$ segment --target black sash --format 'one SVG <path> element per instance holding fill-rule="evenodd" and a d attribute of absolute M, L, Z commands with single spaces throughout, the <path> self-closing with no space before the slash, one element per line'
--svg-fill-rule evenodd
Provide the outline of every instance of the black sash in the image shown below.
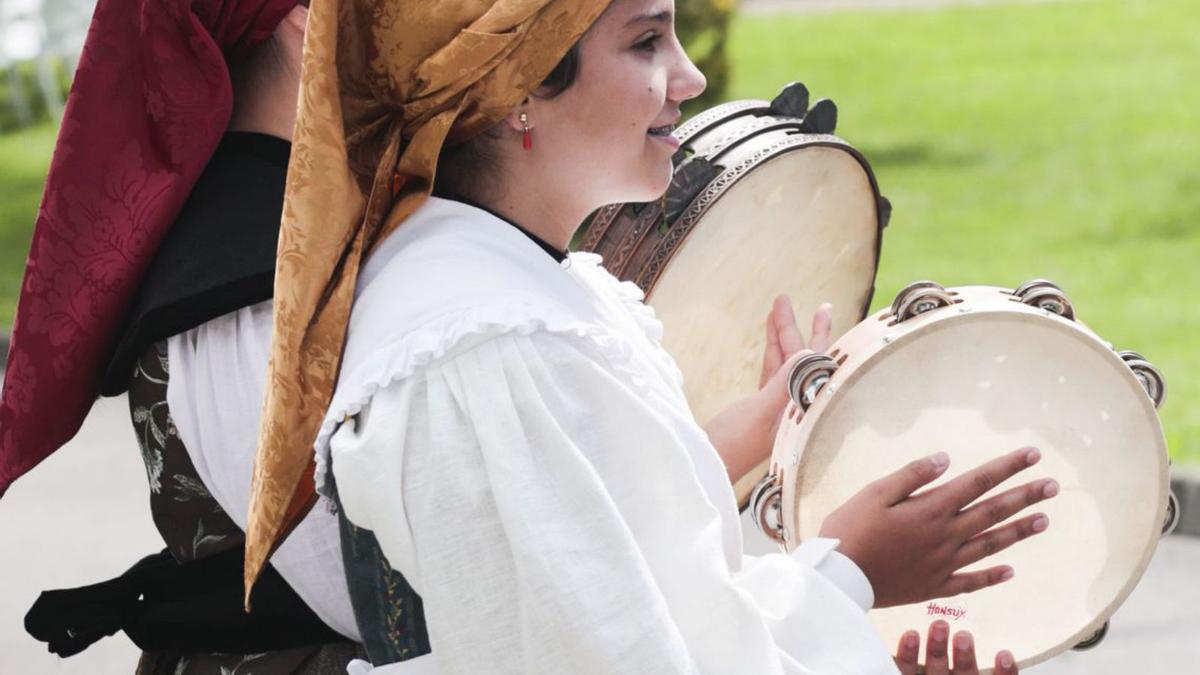
<path fill-rule="evenodd" d="M 246 654 L 326 643 L 347 642 L 346 638 L 326 626 L 299 598 L 272 566 L 267 566 L 252 593 L 252 612 L 243 612 L 242 562 L 245 547 L 239 546 L 222 553 L 186 563 L 179 563 L 166 550 L 143 559 L 118 578 L 83 587 L 42 592 L 25 617 L 25 629 L 35 638 L 48 644 L 50 651 L 63 657 L 75 655 L 100 639 L 122 629 L 142 651 L 195 650 L 221 653 Z"/>

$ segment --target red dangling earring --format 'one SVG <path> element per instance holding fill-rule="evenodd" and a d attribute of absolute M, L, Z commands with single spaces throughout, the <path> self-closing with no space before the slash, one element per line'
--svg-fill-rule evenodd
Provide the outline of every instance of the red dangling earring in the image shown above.
<path fill-rule="evenodd" d="M 527 151 L 532 149 L 532 140 L 531 131 L 528 122 L 528 118 L 527 113 L 521 112 L 519 118 L 523 126 L 523 148 Z"/>

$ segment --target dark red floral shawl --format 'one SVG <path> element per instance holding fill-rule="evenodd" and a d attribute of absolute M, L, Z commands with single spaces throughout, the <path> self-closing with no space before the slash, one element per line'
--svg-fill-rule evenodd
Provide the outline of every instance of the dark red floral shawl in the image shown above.
<path fill-rule="evenodd" d="M 101 372 L 140 282 L 159 245 L 225 131 L 233 108 L 229 67 L 269 36 L 298 0 L 99 0 L 85 43 L 61 126 L 35 228 L 14 325 L 0 405 L 0 492 L 74 436 L 97 395 Z"/>

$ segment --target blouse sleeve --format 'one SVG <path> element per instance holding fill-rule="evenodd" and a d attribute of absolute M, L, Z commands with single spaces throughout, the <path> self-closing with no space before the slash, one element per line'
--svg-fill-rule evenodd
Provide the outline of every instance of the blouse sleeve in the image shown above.
<path fill-rule="evenodd" d="M 332 469 L 347 518 L 376 533 L 383 551 L 423 598 L 436 671 L 447 673 L 892 673 L 895 668 L 860 608 L 800 556 L 779 554 L 746 559 L 741 570 L 731 571 L 722 550 L 721 519 L 700 485 L 687 449 L 671 425 L 580 339 L 566 334 L 504 334 L 457 351 L 379 390 L 330 439 Z"/>

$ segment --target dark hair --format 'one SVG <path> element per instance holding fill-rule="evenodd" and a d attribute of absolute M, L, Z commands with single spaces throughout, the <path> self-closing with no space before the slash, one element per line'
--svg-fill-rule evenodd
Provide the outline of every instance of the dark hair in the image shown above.
<path fill-rule="evenodd" d="M 463 197 L 480 199 L 482 187 L 479 183 L 489 176 L 485 167 L 494 166 L 496 157 L 492 146 L 502 133 L 499 125 L 483 133 L 454 146 L 445 146 L 440 154 L 432 194 L 443 197 Z M 539 98 L 554 99 L 572 86 L 577 79 L 580 65 L 580 47 L 577 41 L 532 94 Z"/>
<path fill-rule="evenodd" d="M 231 77 L 236 90 L 241 90 L 257 88 L 275 80 L 281 72 L 298 76 L 299 72 L 293 69 L 292 60 L 281 43 L 277 33 L 278 24 L 270 34 L 241 59 L 229 64 Z M 308 8 L 311 0 L 297 0 L 296 5 Z"/>
<path fill-rule="evenodd" d="M 580 60 L 580 50 L 578 42 L 569 49 L 569 50 L 540 85 L 537 95 L 543 98 L 555 98 L 569 88 L 577 80 Z"/>

